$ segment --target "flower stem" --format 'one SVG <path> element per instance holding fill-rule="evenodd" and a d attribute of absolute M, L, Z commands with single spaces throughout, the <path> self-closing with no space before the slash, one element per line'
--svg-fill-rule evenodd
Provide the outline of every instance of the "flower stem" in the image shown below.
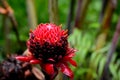
<path fill-rule="evenodd" d="M 41 70 L 43 73 L 45 77 L 45 80 L 54 80 L 58 73 L 59 72 L 54 72 L 54 75 L 48 75 L 42 68 Z M 56 69 L 55 68 L 55 70 L 56 70 Z"/>
<path fill-rule="evenodd" d="M 50 76 L 43 70 L 42 71 L 45 77 L 45 80 L 50 80 Z"/>

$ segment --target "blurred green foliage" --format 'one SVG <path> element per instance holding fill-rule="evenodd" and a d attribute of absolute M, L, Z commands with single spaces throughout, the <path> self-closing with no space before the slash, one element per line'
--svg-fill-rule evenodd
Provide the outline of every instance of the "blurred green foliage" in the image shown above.
<path fill-rule="evenodd" d="M 75 80 L 86 80 L 90 77 L 92 77 L 92 79 L 97 80 L 100 78 L 103 68 L 106 58 L 106 54 L 109 49 L 110 49 L 110 45 L 117 21 L 118 21 L 118 17 L 120 13 L 120 0 L 118 0 L 116 9 L 114 14 L 112 20 L 109 32 L 108 31 L 108 35 L 109 33 L 107 41 L 104 47 L 97 51 L 94 50 L 95 44 L 96 39 L 99 31 L 100 30 L 100 26 L 99 19 L 101 8 L 102 5 L 101 0 L 91 0 L 89 7 L 87 11 L 87 16 L 85 17 L 85 21 L 83 25 L 83 30 L 74 29 L 73 33 L 69 36 L 69 41 L 72 47 L 76 48 L 77 49 L 76 56 L 73 58 L 77 61 L 78 67 L 76 68 L 72 67 L 75 76 Z M 25 43 L 28 38 L 29 34 L 29 30 L 30 28 L 28 24 L 28 19 L 26 7 L 26 1 L 24 0 L 8 0 L 8 2 L 14 11 L 15 17 L 17 21 L 18 25 L 18 31 L 20 35 L 20 39 Z M 38 24 L 41 23 L 45 23 L 49 22 L 48 3 L 48 1 L 46 0 L 34 0 L 35 8 L 37 16 Z M 115 53 L 113 57 L 112 61 L 109 68 L 110 68 L 110 72 L 113 80 L 120 80 L 120 68 L 119 70 L 120 64 L 120 60 L 118 56 L 118 53 L 120 53 L 119 47 L 120 49 L 120 44 L 119 42 L 117 49 L 118 49 Z M 62 24 L 64 29 L 66 24 L 68 15 L 69 7 L 69 1 L 67 0 L 58 0 L 58 4 L 59 24 Z M 10 31 L 9 37 L 11 41 L 10 53 L 13 53 L 18 52 L 21 47 L 23 47 L 24 46 L 18 46 L 18 45 L 15 34 L 11 26 L 10 25 L 11 30 Z M 3 30 L 4 30 L 3 25 L 3 15 L 0 15 L 0 53 L 5 53 L 4 49 L 5 47 L 4 35 Z M 3 59 L 2 55 L 1 57 L 0 55 L 0 59 Z M 76 9 L 75 9 L 74 14 L 76 13 Z M 24 47 L 24 50 L 23 51 L 26 49 Z M 74 7 L 76 8 L 76 6 Z M 74 23 L 74 20 L 73 21 Z"/>

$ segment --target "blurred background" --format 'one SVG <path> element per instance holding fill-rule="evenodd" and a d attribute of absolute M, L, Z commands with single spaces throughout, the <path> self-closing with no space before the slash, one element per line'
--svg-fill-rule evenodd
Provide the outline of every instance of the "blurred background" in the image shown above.
<path fill-rule="evenodd" d="M 11 54 L 13 53 L 22 54 L 26 49 L 26 41 L 27 41 L 29 37 L 29 33 L 30 29 L 35 29 L 36 26 L 41 23 L 50 23 L 48 22 L 54 23 L 58 25 L 62 25 L 63 30 L 64 29 L 68 29 L 68 35 L 69 33 L 68 42 L 69 40 L 71 46 L 75 48 L 77 50 L 76 55 L 74 58 L 78 65 L 77 67 L 71 67 L 74 73 L 74 80 L 120 80 L 120 43 L 119 39 L 120 33 L 120 0 L 18 0 L 0 0 L 0 58 L 1 62 L 6 56 Z M 68 79 L 64 78 L 62 78 L 66 80 Z"/>

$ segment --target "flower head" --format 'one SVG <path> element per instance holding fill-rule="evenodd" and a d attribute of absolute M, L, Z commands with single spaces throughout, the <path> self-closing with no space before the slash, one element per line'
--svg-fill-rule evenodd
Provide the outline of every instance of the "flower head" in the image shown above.
<path fill-rule="evenodd" d="M 76 66 L 75 60 L 74 62 L 71 58 L 75 55 L 74 54 L 75 50 L 69 47 L 69 45 L 67 39 L 68 35 L 67 34 L 67 30 L 62 30 L 60 26 L 56 26 L 55 24 L 49 23 L 45 23 L 47 24 L 42 24 L 38 25 L 38 26 L 34 31 L 30 31 L 30 37 L 28 41 L 27 42 L 27 46 L 31 54 L 31 56 L 27 57 L 28 56 L 24 57 L 20 56 L 16 57 L 18 59 L 24 61 L 29 61 L 30 63 L 39 64 L 40 64 L 41 67 L 44 72 L 49 76 L 51 80 L 57 75 L 58 71 L 59 67 L 60 69 L 63 73 L 71 78 L 73 78 L 73 74 L 71 70 L 68 66 L 68 62 L 69 62 L 73 65 Z"/>

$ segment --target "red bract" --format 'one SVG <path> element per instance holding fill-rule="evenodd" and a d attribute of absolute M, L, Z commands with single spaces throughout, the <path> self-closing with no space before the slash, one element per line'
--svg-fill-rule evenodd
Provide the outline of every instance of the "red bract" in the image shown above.
<path fill-rule="evenodd" d="M 72 60 L 73 55 L 74 57 L 75 50 L 69 47 L 69 45 L 67 39 L 68 35 L 67 34 L 67 30 L 62 30 L 60 26 L 56 26 L 55 24 L 47 23 L 46 24 L 42 24 L 38 25 L 38 26 L 35 30 L 30 32 L 30 37 L 28 41 L 27 42 L 27 46 L 32 55 L 28 57 L 26 56 L 27 57 L 23 56 L 21 56 L 15 57 L 18 59 L 23 61 L 27 61 L 28 63 L 28 61 L 33 64 L 40 64 L 40 65 L 42 69 L 46 74 L 50 76 L 50 80 L 54 79 L 58 72 L 58 69 L 60 69 L 64 74 L 68 76 L 72 79 L 73 78 L 73 74 L 69 67 L 68 66 L 68 62 L 72 64 L 74 66 L 76 66 L 76 62 Z"/>

